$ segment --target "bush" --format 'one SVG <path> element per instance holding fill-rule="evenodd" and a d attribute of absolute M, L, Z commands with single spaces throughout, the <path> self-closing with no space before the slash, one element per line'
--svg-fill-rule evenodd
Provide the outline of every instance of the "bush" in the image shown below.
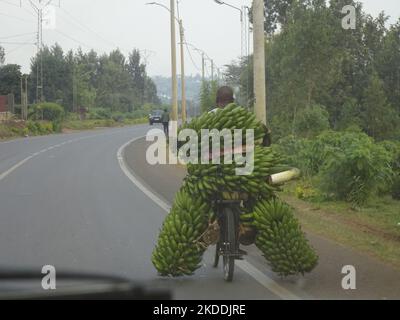
<path fill-rule="evenodd" d="M 109 109 L 101 108 L 93 108 L 95 109 L 90 109 L 89 114 L 89 119 L 96 120 L 101 120 L 110 119 L 112 115 L 111 111 Z"/>
<path fill-rule="evenodd" d="M 301 137 L 309 138 L 314 137 L 326 130 L 330 129 L 329 118 L 329 114 L 325 107 L 318 105 L 313 105 L 311 106 L 307 106 L 305 110 L 301 111 L 296 119 L 295 126 L 295 130 L 297 135 Z"/>
<path fill-rule="evenodd" d="M 382 147 L 390 153 L 391 159 L 390 165 L 392 169 L 393 173 L 392 179 L 390 184 L 386 184 L 383 189 L 381 193 L 389 193 L 392 195 L 393 199 L 400 200 L 400 142 L 396 141 L 383 141 L 381 143 Z"/>
<path fill-rule="evenodd" d="M 291 136 L 282 139 L 274 147 L 280 153 L 286 156 L 287 163 L 300 169 L 306 177 L 316 177 L 319 186 L 327 198 L 331 197 L 351 202 L 355 208 L 362 205 L 373 193 L 382 193 L 386 194 L 393 193 L 392 185 L 395 175 L 399 176 L 400 160 L 400 148 L 397 143 L 387 142 L 378 144 L 364 133 L 354 130 L 355 131 L 339 132 L 327 131 L 312 139 L 297 139 Z M 307 190 L 299 189 L 296 193 L 302 198 Z"/>
<path fill-rule="evenodd" d="M 390 154 L 380 145 L 374 143 L 373 139 L 362 133 L 352 133 L 346 132 L 344 133 L 334 134 L 335 145 L 320 171 L 321 183 L 321 187 L 327 194 L 341 200 L 345 200 L 352 203 L 354 207 L 358 207 L 364 204 L 368 198 L 387 182 L 392 176 L 393 172 L 390 166 L 391 158 Z"/>
<path fill-rule="evenodd" d="M 30 116 L 32 119 L 36 120 L 57 121 L 62 121 L 63 118 L 65 114 L 63 107 L 55 103 L 41 103 L 33 106 L 32 112 Z"/>
<path fill-rule="evenodd" d="M 391 191 L 393 199 L 398 200 L 400 200 L 400 175 L 397 175 L 394 179 L 394 181 L 392 185 L 392 189 Z"/>

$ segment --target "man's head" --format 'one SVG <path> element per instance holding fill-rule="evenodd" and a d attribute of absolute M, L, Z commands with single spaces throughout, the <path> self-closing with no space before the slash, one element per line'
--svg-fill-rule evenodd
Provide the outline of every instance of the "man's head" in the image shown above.
<path fill-rule="evenodd" d="M 234 102 L 234 94 L 233 89 L 227 86 L 222 86 L 217 92 L 216 103 L 218 108 L 223 108 L 227 105 Z"/>

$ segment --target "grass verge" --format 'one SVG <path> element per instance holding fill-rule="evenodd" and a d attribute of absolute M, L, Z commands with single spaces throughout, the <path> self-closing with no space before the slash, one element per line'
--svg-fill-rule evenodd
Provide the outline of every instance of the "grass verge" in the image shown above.
<path fill-rule="evenodd" d="M 331 239 L 340 244 L 352 248 L 393 266 L 400 270 L 400 201 L 393 200 L 389 197 L 376 198 L 370 199 L 368 203 L 362 208 L 356 211 L 352 209 L 348 203 L 337 201 L 322 201 L 300 200 L 295 196 L 296 182 L 288 185 L 282 193 L 280 197 L 295 208 L 297 215 L 305 230 L 318 235 Z"/>
<path fill-rule="evenodd" d="M 8 140 L 20 137 L 35 136 L 46 135 L 56 133 L 61 130 L 59 128 L 55 128 L 53 122 L 43 121 L 29 121 L 25 122 L 21 121 L 0 122 L 0 140 Z M 103 120 L 67 120 L 61 123 L 61 128 L 62 132 L 66 132 L 88 130 L 103 128 L 120 127 L 146 123 L 149 121 L 145 118 L 141 118 L 139 119 L 126 119 L 120 122 L 117 122 L 111 119 Z"/>

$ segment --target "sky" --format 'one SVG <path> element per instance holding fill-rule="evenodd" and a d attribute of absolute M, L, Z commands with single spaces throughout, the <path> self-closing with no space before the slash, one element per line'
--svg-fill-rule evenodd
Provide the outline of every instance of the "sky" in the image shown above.
<path fill-rule="evenodd" d="M 109 52 L 117 47 L 126 55 L 134 48 L 140 49 L 148 62 L 148 72 L 150 76 L 161 75 L 167 76 L 171 73 L 170 50 L 170 36 L 169 13 L 161 7 L 147 4 L 150 0 L 53 0 L 52 2 L 56 7 L 55 11 L 56 21 L 55 29 L 46 29 L 43 33 L 44 44 L 51 45 L 58 42 L 65 51 L 81 47 L 84 52 L 93 49 L 99 53 Z M 215 61 L 216 66 L 221 67 L 239 57 L 241 52 L 241 28 L 239 11 L 216 3 L 212 0 L 179 0 L 180 15 L 183 20 L 187 42 L 206 52 L 209 57 Z M 0 0 L 0 45 L 6 49 L 6 63 L 15 63 L 21 65 L 24 73 L 29 72 L 30 59 L 36 52 L 35 41 L 37 26 L 35 12 L 27 0 Z M 375 16 L 383 10 L 391 17 L 390 22 L 394 23 L 400 16 L 400 0 L 362 0 L 365 11 Z M 201 72 L 201 57 L 198 52 L 191 50 L 192 60 L 186 52 L 186 73 L 194 75 Z M 237 7 L 251 4 L 251 0 L 229 0 L 225 1 Z M 157 0 L 161 4 L 169 5 L 169 0 Z M 40 0 L 31 0 L 36 4 Z"/>

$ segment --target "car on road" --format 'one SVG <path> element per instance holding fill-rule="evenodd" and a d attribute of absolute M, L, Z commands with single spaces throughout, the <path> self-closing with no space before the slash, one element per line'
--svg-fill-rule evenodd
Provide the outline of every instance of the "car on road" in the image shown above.
<path fill-rule="evenodd" d="M 155 123 L 162 123 L 162 119 L 163 111 L 161 110 L 154 110 L 149 116 L 149 124 L 152 125 Z"/>

